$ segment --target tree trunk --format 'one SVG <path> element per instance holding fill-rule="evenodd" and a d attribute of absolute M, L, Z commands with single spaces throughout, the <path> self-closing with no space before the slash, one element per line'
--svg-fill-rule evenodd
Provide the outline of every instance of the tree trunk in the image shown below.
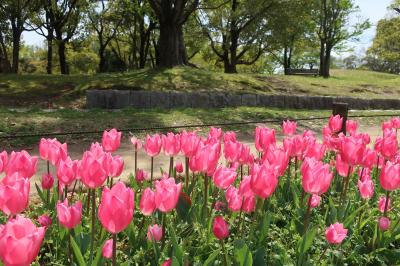
<path fill-rule="evenodd" d="M 101 46 L 100 45 L 99 52 L 99 72 L 101 73 L 105 73 L 106 71 L 106 64 L 105 51 L 105 47 Z"/>
<path fill-rule="evenodd" d="M 325 42 L 321 41 L 320 50 L 320 60 L 319 75 L 322 76 L 323 76 L 324 71 L 323 70 L 325 66 Z"/>
<path fill-rule="evenodd" d="M 69 73 L 68 65 L 66 60 L 65 49 L 66 51 L 65 42 L 61 40 L 60 40 L 58 44 L 59 61 L 60 65 L 60 70 L 61 74 L 66 75 L 70 74 Z"/>
<path fill-rule="evenodd" d="M 17 30 L 13 30 L 13 39 L 12 58 L 12 72 L 14 73 L 18 73 L 19 67 L 19 59 L 20 45 L 20 41 L 21 33 Z"/>
<path fill-rule="evenodd" d="M 49 33 L 47 40 L 47 64 L 46 68 L 47 74 L 52 74 L 52 70 L 53 52 L 53 38 L 52 34 Z"/>
<path fill-rule="evenodd" d="M 182 25 L 177 25 L 172 19 L 164 21 L 160 21 L 160 36 L 158 46 L 159 60 L 157 63 L 158 67 L 164 67 L 169 68 L 180 65 L 187 65 L 188 61 L 184 41 L 183 34 Z"/>
<path fill-rule="evenodd" d="M 330 69 L 331 53 L 331 48 L 329 47 L 327 47 L 325 52 L 324 61 L 324 66 L 322 76 L 325 78 L 329 78 L 330 76 Z"/>
<path fill-rule="evenodd" d="M 284 48 L 284 56 L 283 60 L 284 72 L 285 76 L 286 74 L 287 76 L 289 71 L 288 70 L 290 67 L 288 63 L 288 49 L 286 45 Z"/>

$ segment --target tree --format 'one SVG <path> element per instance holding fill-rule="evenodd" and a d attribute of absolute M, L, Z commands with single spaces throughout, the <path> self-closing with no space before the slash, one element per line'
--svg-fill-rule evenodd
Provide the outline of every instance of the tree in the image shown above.
<path fill-rule="evenodd" d="M 367 50 L 366 65 L 371 69 L 377 71 L 382 71 L 386 72 L 400 74 L 400 34 L 399 36 L 400 28 L 400 17 L 396 17 L 389 19 L 383 19 L 378 22 L 376 33 L 372 46 Z"/>
<path fill-rule="evenodd" d="M 350 15 L 358 11 L 358 7 L 355 6 L 352 0 L 318 0 L 315 10 L 315 18 L 318 28 L 317 32 L 320 43 L 320 75 L 326 78 L 330 77 L 330 69 L 331 53 L 334 48 L 347 40 L 355 39 L 366 29 L 370 27 L 370 24 L 368 20 L 362 21 L 353 25 L 349 31 L 349 21 Z"/>
<path fill-rule="evenodd" d="M 21 43 L 21 36 L 24 30 L 28 30 L 25 28 L 25 24 L 29 17 L 36 11 L 37 7 L 37 0 L 2 0 L 0 3 L 0 10 L 2 10 L 3 15 L 7 18 L 11 26 L 12 34 L 12 72 L 18 73 L 19 59 L 19 55 Z"/>
<path fill-rule="evenodd" d="M 246 0 L 248 1 L 232 0 L 227 1 L 221 0 L 217 0 L 204 7 L 199 16 L 198 21 L 203 27 L 204 31 L 210 42 L 213 51 L 224 64 L 225 73 L 237 73 L 237 65 L 241 64 L 246 65 L 251 65 L 257 61 L 264 51 L 264 43 L 266 19 L 265 16 L 267 10 L 271 8 L 273 1 L 265 0 Z"/>
<path fill-rule="evenodd" d="M 11 72 L 11 65 L 9 60 L 8 51 L 8 47 L 10 46 L 11 42 L 11 30 L 10 28 L 3 10 L 0 9 L 0 73 L 7 73 Z"/>
<path fill-rule="evenodd" d="M 149 0 L 149 3 L 155 14 L 158 20 L 160 33 L 158 43 L 158 49 L 157 67 L 166 67 L 168 68 L 180 65 L 188 65 L 188 60 L 183 33 L 183 26 L 189 17 L 199 6 L 199 0 Z"/>

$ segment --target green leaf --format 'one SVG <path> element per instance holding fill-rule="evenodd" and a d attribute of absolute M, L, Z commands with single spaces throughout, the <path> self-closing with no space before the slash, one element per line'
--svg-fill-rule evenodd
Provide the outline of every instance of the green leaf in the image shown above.
<path fill-rule="evenodd" d="M 101 244 L 97 250 L 96 256 L 93 261 L 91 265 L 93 266 L 97 266 L 101 264 L 100 263 L 102 259 L 102 248 L 104 244 L 103 242 L 102 246 Z"/>
<path fill-rule="evenodd" d="M 263 215 L 262 219 L 258 226 L 259 226 L 258 228 L 259 232 L 257 236 L 256 236 L 258 240 L 258 244 L 260 247 L 265 240 L 267 236 L 269 230 L 271 219 L 271 215 L 269 211 L 266 215 Z"/>
<path fill-rule="evenodd" d="M 203 266 L 209 266 L 213 265 L 214 262 L 218 255 L 219 256 L 221 254 L 221 250 L 219 249 L 217 250 L 210 254 L 210 255 L 207 259 L 203 264 Z"/>
<path fill-rule="evenodd" d="M 182 263 L 183 259 L 183 251 L 181 247 L 178 243 L 178 241 L 175 230 L 174 226 L 171 225 L 171 223 L 169 223 L 169 231 L 171 234 L 172 241 L 173 247 L 173 255 L 177 258 L 180 263 Z"/>
<path fill-rule="evenodd" d="M 236 262 L 241 266 L 252 266 L 253 264 L 252 254 L 251 253 L 246 243 L 242 240 L 236 240 L 234 243 L 234 254 Z"/>
<path fill-rule="evenodd" d="M 180 266 L 181 265 L 177 258 L 175 257 L 172 258 L 171 266 Z"/>
<path fill-rule="evenodd" d="M 355 211 L 354 211 L 348 216 L 346 218 L 343 223 L 345 228 L 348 228 L 353 222 L 355 218 L 367 205 L 364 205 L 360 207 Z"/>
<path fill-rule="evenodd" d="M 41 198 L 42 202 L 46 204 L 47 204 L 47 200 L 41 189 L 37 184 L 36 182 L 35 185 L 35 186 L 40 198 Z"/>
<path fill-rule="evenodd" d="M 254 265 L 261 266 L 265 266 L 267 265 L 265 261 L 266 252 L 264 247 L 259 247 L 254 254 L 253 266 Z"/>
<path fill-rule="evenodd" d="M 299 264 L 302 265 L 302 263 L 307 251 L 311 246 L 317 232 L 317 228 L 316 227 L 308 230 L 300 240 L 298 244 L 298 248 L 297 250 L 298 252 Z"/>
<path fill-rule="evenodd" d="M 77 261 L 79 266 L 86 266 L 86 264 L 85 262 L 82 254 L 81 251 L 75 241 L 74 238 L 70 237 L 71 244 L 73 251 L 75 257 Z"/>
<path fill-rule="evenodd" d="M 190 199 L 187 195 L 182 192 L 179 197 L 179 198 L 176 209 L 179 216 L 182 220 L 189 221 L 190 219 L 189 212 L 191 207 L 190 203 Z"/>

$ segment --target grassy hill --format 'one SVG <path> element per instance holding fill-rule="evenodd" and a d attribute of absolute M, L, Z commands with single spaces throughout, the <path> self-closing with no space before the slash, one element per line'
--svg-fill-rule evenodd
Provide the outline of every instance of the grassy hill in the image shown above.
<path fill-rule="evenodd" d="M 180 91 L 227 91 L 241 93 L 284 94 L 311 95 L 337 95 L 367 98 L 398 98 L 400 94 L 400 76 L 376 72 L 356 70 L 333 70 L 331 79 L 325 79 L 318 77 L 248 74 L 228 74 L 212 72 L 200 69 L 182 67 L 173 69 L 159 70 L 140 70 L 131 72 L 114 74 L 78 75 L 63 76 L 59 75 L 0 75 L 0 105 L 7 106 L 35 105 L 39 103 L 55 103 L 61 105 L 83 107 L 85 91 L 91 88 L 99 88 L 103 89 L 116 88 L 145 90 Z"/>

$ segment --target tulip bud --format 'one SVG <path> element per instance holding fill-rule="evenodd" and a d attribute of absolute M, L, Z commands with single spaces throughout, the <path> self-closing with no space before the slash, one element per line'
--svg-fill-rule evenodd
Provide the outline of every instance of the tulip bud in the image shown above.
<path fill-rule="evenodd" d="M 175 165 L 176 172 L 180 174 L 183 173 L 183 166 L 181 162 L 176 163 L 176 167 Z"/>
<path fill-rule="evenodd" d="M 147 238 L 149 241 L 153 241 L 158 242 L 162 239 L 163 235 L 163 228 L 156 224 L 154 225 L 150 225 L 148 228 L 147 234 Z"/>
<path fill-rule="evenodd" d="M 343 224 L 339 223 L 336 223 L 331 225 L 325 230 L 325 234 L 327 241 L 331 244 L 340 244 L 346 238 L 348 230 L 344 228 Z"/>
<path fill-rule="evenodd" d="M 391 225 L 390 219 L 386 217 L 380 217 L 378 221 L 378 225 L 380 230 L 383 231 L 387 231 L 390 227 L 390 223 Z"/>
<path fill-rule="evenodd" d="M 38 222 L 43 226 L 47 226 L 46 227 L 51 225 L 52 224 L 52 220 L 51 220 L 50 216 L 46 215 L 42 215 L 38 218 Z"/>
<path fill-rule="evenodd" d="M 218 216 L 214 218 L 213 227 L 213 233 L 217 239 L 221 240 L 226 239 L 229 235 L 229 227 L 228 225 L 222 216 Z"/>
<path fill-rule="evenodd" d="M 41 184 L 43 189 L 51 189 L 54 183 L 54 179 L 52 175 L 50 173 L 46 173 L 42 175 L 42 179 Z"/>
<path fill-rule="evenodd" d="M 112 255 L 113 243 L 113 239 L 108 239 L 104 244 L 102 248 L 102 255 L 104 258 L 111 259 L 113 254 Z"/>

